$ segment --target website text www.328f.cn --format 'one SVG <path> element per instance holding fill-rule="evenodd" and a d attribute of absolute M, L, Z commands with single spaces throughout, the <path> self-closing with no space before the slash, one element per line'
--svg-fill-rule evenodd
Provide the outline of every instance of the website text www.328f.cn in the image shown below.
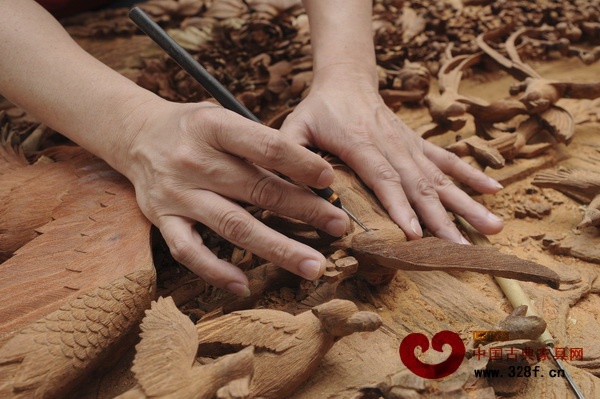
<path fill-rule="evenodd" d="M 474 370 L 474 377 L 493 378 L 520 378 L 543 377 L 558 378 L 565 377 L 564 370 L 558 369 L 551 369 L 546 372 L 542 371 L 541 366 L 538 365 L 534 366 L 510 366 L 503 370 L 490 368 L 484 369 L 478 369 Z"/>

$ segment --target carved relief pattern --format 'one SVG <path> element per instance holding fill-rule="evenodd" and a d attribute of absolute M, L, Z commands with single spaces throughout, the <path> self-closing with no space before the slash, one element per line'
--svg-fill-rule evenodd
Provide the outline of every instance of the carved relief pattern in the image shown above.
<path fill-rule="evenodd" d="M 24 328 L 7 342 L 0 350 L 0 396 L 20 398 L 33 397 L 59 397 L 72 383 L 86 375 L 102 358 L 100 354 L 140 323 L 144 310 L 149 306 L 155 283 L 155 270 L 142 270 L 130 274 L 108 285 L 83 295 L 63 306 L 58 310 Z"/>

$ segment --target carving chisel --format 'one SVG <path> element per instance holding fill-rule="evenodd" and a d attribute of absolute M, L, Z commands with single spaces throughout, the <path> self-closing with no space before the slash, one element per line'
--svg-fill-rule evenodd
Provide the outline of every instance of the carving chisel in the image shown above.
<path fill-rule="evenodd" d="M 237 113 L 257 123 L 262 123 L 255 115 L 242 104 L 218 81 L 198 62 L 143 11 L 139 7 L 134 7 L 129 13 L 129 18 L 149 37 L 159 46 L 179 65 L 189 74 L 213 97 L 225 108 Z M 365 231 L 369 231 L 356 217 L 343 206 L 339 197 L 331 188 L 319 189 L 311 187 L 311 190 L 316 194 L 342 210 Z"/>

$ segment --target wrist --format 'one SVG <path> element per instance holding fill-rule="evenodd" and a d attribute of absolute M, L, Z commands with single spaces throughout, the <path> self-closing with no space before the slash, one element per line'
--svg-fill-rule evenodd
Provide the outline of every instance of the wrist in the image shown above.
<path fill-rule="evenodd" d="M 345 86 L 349 85 L 367 90 L 378 90 L 378 80 L 377 71 L 375 63 L 353 62 L 343 62 L 343 61 L 320 66 L 313 71 L 313 81 L 312 83 L 313 89 L 319 90 L 331 86 L 339 88 L 341 84 Z"/>
<path fill-rule="evenodd" d="M 130 169 L 136 143 L 145 140 L 141 137 L 144 131 L 158 124 L 162 111 L 166 109 L 169 104 L 169 102 L 151 93 L 144 90 L 145 93 L 136 92 L 134 95 L 124 97 L 116 106 L 117 111 L 114 120 L 117 121 L 116 128 L 120 133 L 116 135 L 114 140 L 108 140 L 103 147 L 99 149 L 96 153 L 115 169 L 126 176 L 131 180 Z"/>

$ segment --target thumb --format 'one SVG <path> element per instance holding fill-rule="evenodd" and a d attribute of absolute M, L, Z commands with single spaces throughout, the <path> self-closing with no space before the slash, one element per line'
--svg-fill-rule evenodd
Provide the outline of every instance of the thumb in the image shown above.
<path fill-rule="evenodd" d="M 314 146 L 310 129 L 306 119 L 309 116 L 297 108 L 285 117 L 279 131 L 281 132 L 294 142 L 304 147 L 310 147 Z"/>

